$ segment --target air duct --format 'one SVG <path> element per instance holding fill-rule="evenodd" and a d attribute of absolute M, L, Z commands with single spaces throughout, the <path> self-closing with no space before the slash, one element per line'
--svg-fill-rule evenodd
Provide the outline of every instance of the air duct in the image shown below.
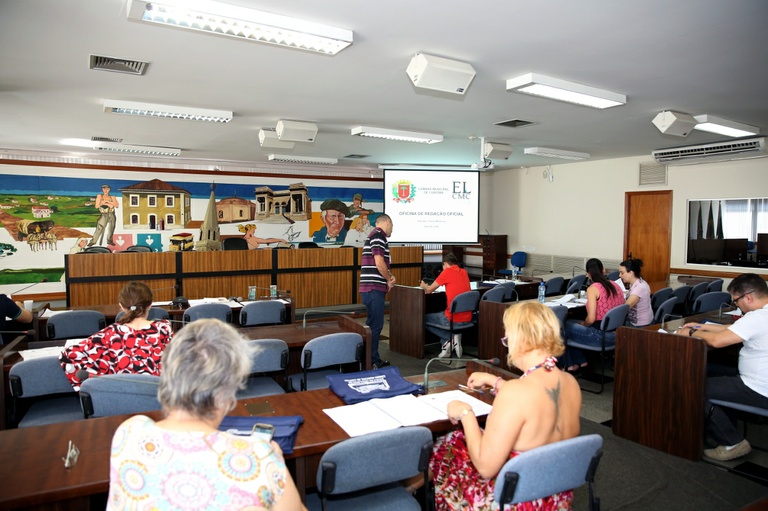
<path fill-rule="evenodd" d="M 747 138 L 735 139 L 726 141 L 676 147 L 656 150 L 652 152 L 653 158 L 660 163 L 685 164 L 702 163 L 761 157 L 765 156 L 765 137 L 745 137 Z"/>

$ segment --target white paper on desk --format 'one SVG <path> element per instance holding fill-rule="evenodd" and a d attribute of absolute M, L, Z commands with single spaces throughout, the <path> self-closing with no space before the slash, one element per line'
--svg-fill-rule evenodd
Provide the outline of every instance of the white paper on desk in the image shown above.
<path fill-rule="evenodd" d="M 172 303 L 172 301 L 153 301 L 151 305 L 151 306 L 155 307 L 164 306 L 170 306 Z"/>
<path fill-rule="evenodd" d="M 418 397 L 417 399 L 427 403 L 434 407 L 438 410 L 447 415 L 447 407 L 449 402 L 455 400 L 463 401 L 471 406 L 475 416 L 481 416 L 489 414 L 492 409 L 492 406 L 460 390 L 449 391 L 424 395 Z"/>
<path fill-rule="evenodd" d="M 567 294 L 563 296 L 554 300 L 552 300 L 547 303 L 554 303 L 560 305 L 564 305 L 574 300 L 575 299 L 575 295 L 571 294 Z"/>
<path fill-rule="evenodd" d="M 53 316 L 68 311 L 62 310 L 56 310 L 46 309 L 43 313 L 39 315 L 39 317 L 44 318 L 49 318 Z"/>
<path fill-rule="evenodd" d="M 28 360 L 40 358 L 48 356 L 60 356 L 63 349 L 72 345 L 80 343 L 83 339 L 70 339 L 62 346 L 54 346 L 42 348 L 36 348 L 24 350 L 18 352 L 23 360 Z"/>
<path fill-rule="evenodd" d="M 446 414 L 420 400 L 414 396 L 409 394 L 383 399 L 374 399 L 354 404 L 322 410 L 330 417 L 351 437 L 358 436 L 369 433 L 394 429 L 404 426 L 423 424 L 439 420 L 448 419 Z"/>

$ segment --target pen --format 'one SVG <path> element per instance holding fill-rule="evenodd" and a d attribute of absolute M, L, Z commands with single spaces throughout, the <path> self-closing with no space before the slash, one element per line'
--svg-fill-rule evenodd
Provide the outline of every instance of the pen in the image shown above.
<path fill-rule="evenodd" d="M 472 392 L 480 394 L 484 394 L 484 391 L 482 390 L 471 388 L 467 386 L 462 384 L 458 384 L 458 388 L 461 390 L 468 392 Z"/>

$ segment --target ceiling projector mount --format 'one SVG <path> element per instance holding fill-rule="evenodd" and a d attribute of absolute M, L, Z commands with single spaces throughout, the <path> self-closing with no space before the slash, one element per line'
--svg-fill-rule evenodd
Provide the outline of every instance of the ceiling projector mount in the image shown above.
<path fill-rule="evenodd" d="M 510 145 L 496 142 L 486 142 L 485 137 L 479 137 L 480 143 L 480 161 L 471 165 L 472 169 L 477 170 L 491 170 L 495 167 L 492 160 L 507 159 L 512 154 L 513 150 Z M 471 135 L 469 139 L 474 141 L 479 138 Z"/>

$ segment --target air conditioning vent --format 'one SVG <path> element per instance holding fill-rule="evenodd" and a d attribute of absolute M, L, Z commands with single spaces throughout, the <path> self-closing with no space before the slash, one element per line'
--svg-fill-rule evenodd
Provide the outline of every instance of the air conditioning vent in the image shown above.
<path fill-rule="evenodd" d="M 679 164 L 734 160 L 743 158 L 760 157 L 765 155 L 765 137 L 749 137 L 727 141 L 662 149 L 653 151 L 652 156 L 658 163 L 671 162 Z"/>
<path fill-rule="evenodd" d="M 95 55 L 90 55 L 90 69 L 124 73 L 138 75 L 142 75 L 145 73 L 149 63 L 147 62 L 103 56 Z"/>
<path fill-rule="evenodd" d="M 653 162 L 639 163 L 639 186 L 658 185 L 667 185 L 667 165 Z"/>

